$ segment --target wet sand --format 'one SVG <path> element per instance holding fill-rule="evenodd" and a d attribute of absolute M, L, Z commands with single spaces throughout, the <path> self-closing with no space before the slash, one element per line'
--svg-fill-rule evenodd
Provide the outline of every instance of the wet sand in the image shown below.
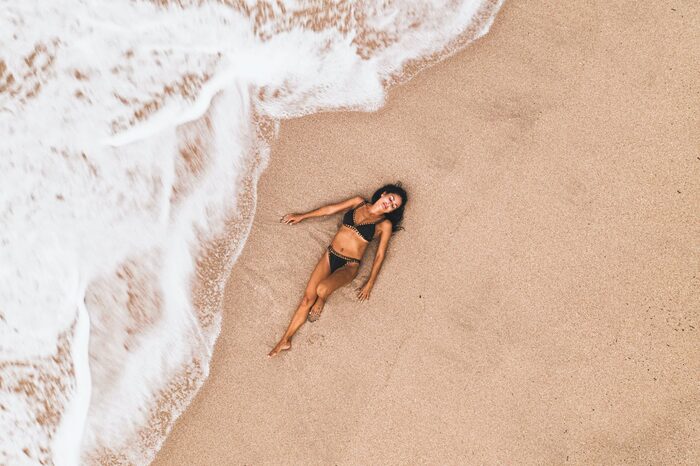
<path fill-rule="evenodd" d="M 462 464 L 527 463 L 688 464 L 700 461 L 700 335 L 700 220 L 700 82 L 698 78 L 700 6 L 696 3 L 580 2 L 575 5 L 526 1 L 505 3 L 487 37 L 391 91 L 384 108 L 375 113 L 344 112 L 319 114 L 284 122 L 258 187 L 258 204 L 252 231 L 226 287 L 223 329 L 216 346 L 208 380 L 168 437 L 154 464 Z M 285 213 L 306 211 L 359 194 L 367 198 L 382 184 L 402 180 L 410 196 L 403 230 L 394 235 L 370 300 L 360 304 L 354 294 L 368 277 L 377 242 L 372 242 L 355 281 L 330 297 L 320 321 L 301 327 L 290 351 L 270 360 L 266 356 L 286 328 L 312 270 L 340 223 L 341 214 L 288 226 L 278 222 Z"/>

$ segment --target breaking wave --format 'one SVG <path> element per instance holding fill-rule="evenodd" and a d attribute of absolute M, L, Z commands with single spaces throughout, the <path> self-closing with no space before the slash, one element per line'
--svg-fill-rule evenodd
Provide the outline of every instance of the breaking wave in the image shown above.
<path fill-rule="evenodd" d="M 383 104 L 387 90 L 487 32 L 502 1 L 389 0 L 385 1 L 138 1 L 58 0 L 50 2 L 0 0 L 0 365 L 0 464 L 149 464 L 177 418 L 204 381 L 221 322 L 221 303 L 225 281 L 248 236 L 254 215 L 257 181 L 267 162 L 280 120 L 326 110 L 378 110 Z"/>

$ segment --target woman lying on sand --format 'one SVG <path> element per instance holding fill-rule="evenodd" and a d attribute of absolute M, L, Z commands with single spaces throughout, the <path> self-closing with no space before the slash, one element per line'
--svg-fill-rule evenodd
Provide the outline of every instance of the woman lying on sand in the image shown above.
<path fill-rule="evenodd" d="M 372 203 L 367 203 L 362 197 L 357 196 L 336 204 L 328 205 L 304 214 L 287 214 L 279 221 L 292 225 L 298 223 L 307 218 L 331 215 L 346 209 L 350 209 L 344 215 L 342 224 L 331 243 L 321 257 L 311 275 L 300 303 L 284 335 L 267 356 L 272 357 L 281 351 L 290 349 L 292 337 L 307 318 L 311 322 L 318 320 L 329 296 L 337 289 L 351 282 L 357 274 L 360 262 L 369 243 L 377 231 L 380 241 L 369 279 L 363 287 L 358 290 L 358 300 L 363 301 L 368 299 L 382 264 L 391 234 L 399 229 L 408 195 L 399 183 L 386 185 L 376 191 L 372 197 Z"/>

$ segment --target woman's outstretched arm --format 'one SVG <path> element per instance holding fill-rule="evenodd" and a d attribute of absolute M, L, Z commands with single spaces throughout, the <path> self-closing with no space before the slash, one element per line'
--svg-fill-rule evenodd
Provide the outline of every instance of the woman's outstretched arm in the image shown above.
<path fill-rule="evenodd" d="M 281 219 L 285 223 L 290 223 L 290 219 L 292 224 L 297 223 L 308 218 L 319 217 L 335 214 L 335 213 L 358 206 L 364 199 L 358 195 L 338 203 L 330 204 L 308 212 L 300 214 L 287 214 Z"/>

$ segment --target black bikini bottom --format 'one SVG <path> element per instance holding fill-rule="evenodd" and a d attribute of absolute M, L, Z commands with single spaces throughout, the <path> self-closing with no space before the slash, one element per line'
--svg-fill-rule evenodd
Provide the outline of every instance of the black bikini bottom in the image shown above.
<path fill-rule="evenodd" d="M 330 244 L 327 249 L 329 253 L 329 262 L 331 274 L 332 273 L 339 268 L 345 266 L 349 262 L 360 263 L 360 260 L 353 258 L 348 257 L 341 254 L 334 250 Z"/>

